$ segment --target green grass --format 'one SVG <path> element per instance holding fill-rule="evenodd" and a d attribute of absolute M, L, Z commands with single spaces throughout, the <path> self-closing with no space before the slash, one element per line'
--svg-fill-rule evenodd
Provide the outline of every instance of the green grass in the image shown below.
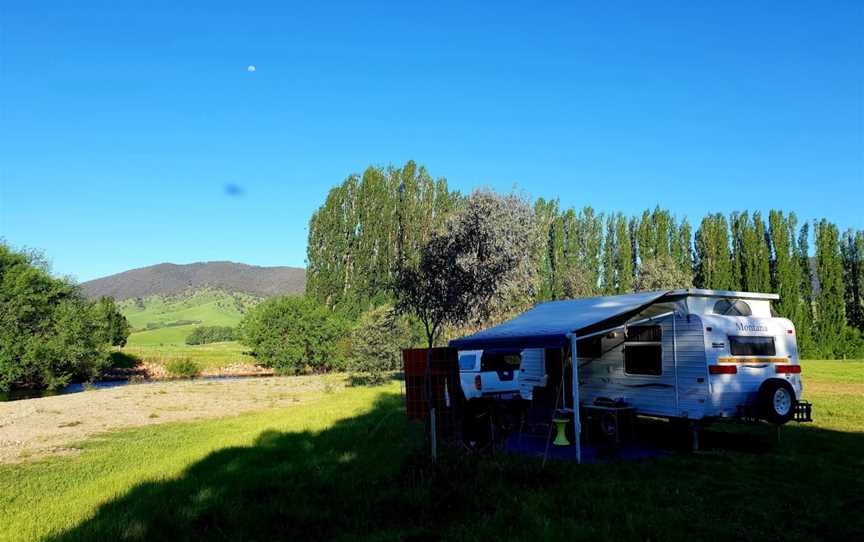
<path fill-rule="evenodd" d="M 152 296 L 138 300 L 134 299 L 125 300 L 119 303 L 120 310 L 127 318 L 134 331 L 130 336 L 128 344 L 132 346 L 183 344 L 187 335 L 198 325 L 214 325 L 237 326 L 246 310 L 256 304 L 260 299 L 247 294 L 231 294 L 217 290 L 202 289 L 176 296 Z M 173 324 L 184 321 L 190 321 L 199 323 L 178 326 Z M 165 326 L 147 330 L 148 326 Z"/>
<path fill-rule="evenodd" d="M 239 343 L 235 341 L 230 342 L 212 343 L 201 345 L 188 345 L 182 344 L 162 346 L 158 345 L 130 345 L 123 348 L 122 352 L 143 360 L 162 365 L 166 365 L 176 359 L 189 359 L 200 365 L 202 369 L 215 369 L 238 363 L 254 364 L 254 358 L 243 354 L 245 348 Z"/>
<path fill-rule="evenodd" d="M 815 404 L 814 425 L 784 427 L 782 444 L 775 445 L 771 427 L 723 425 L 705 435 L 706 451 L 645 460 L 581 466 L 550 461 L 544 469 L 538 460 L 509 456 L 482 457 L 446 456 L 433 468 L 424 459 L 419 428 L 405 421 L 397 384 L 333 392 L 300 406 L 211 421 L 169 424 L 117 432 L 83 442 L 81 455 L 0 468 L 0 539 L 115 540 L 268 540 L 273 538 L 312 540 L 504 540 L 860 540 L 864 535 L 864 408 L 857 402 L 864 394 L 860 376 L 864 363 L 811 362 L 803 364 L 808 397 Z"/>

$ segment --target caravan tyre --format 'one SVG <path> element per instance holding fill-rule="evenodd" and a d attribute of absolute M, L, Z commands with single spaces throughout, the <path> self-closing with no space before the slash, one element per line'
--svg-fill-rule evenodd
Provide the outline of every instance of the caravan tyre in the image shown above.
<path fill-rule="evenodd" d="M 797 401 L 794 390 L 789 382 L 779 379 L 773 378 L 765 381 L 759 389 L 758 404 L 760 416 L 767 421 L 774 424 L 781 425 L 792 419 Z"/>

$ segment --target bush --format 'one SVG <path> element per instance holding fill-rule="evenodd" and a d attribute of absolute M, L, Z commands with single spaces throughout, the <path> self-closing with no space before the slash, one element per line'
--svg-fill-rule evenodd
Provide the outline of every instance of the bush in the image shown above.
<path fill-rule="evenodd" d="M 165 368 L 171 376 L 179 378 L 192 378 L 199 375 L 201 371 L 201 367 L 197 363 L 190 359 L 186 358 L 182 358 L 169 361 Z"/>
<path fill-rule="evenodd" d="M 362 315 L 358 324 L 351 334 L 351 357 L 349 366 L 352 371 L 360 374 L 363 380 L 374 384 L 383 382 L 386 372 L 399 369 L 401 365 L 401 349 L 410 347 L 421 339 L 405 317 L 400 317 L 389 305 L 370 309 Z"/>
<path fill-rule="evenodd" d="M 188 345 L 198 345 L 218 342 L 231 341 L 235 340 L 236 336 L 234 328 L 229 326 L 201 326 L 196 328 L 186 337 L 185 342 Z"/>
<path fill-rule="evenodd" d="M 245 315 L 238 328 L 238 334 L 241 342 L 250 349 L 250 353 L 263 365 L 275 368 L 279 373 L 291 374 L 326 371 L 340 366 L 343 362 L 339 357 L 339 343 L 348 331 L 344 320 L 326 308 L 303 296 L 282 296 L 268 299 L 256 306 Z"/>
<path fill-rule="evenodd" d="M 859 359 L 864 358 L 864 337 L 859 329 L 849 326 L 844 329 L 843 339 L 835 356 L 840 359 Z"/>
<path fill-rule="evenodd" d="M 16 252 L 0 241 L 0 391 L 15 386 L 58 388 L 73 379 L 90 380 L 108 364 L 109 334 L 118 337 L 123 333 L 108 333 L 113 325 L 106 323 L 105 307 L 85 299 L 79 288 L 67 280 L 54 278 L 49 274 L 47 265 L 38 254 Z"/>

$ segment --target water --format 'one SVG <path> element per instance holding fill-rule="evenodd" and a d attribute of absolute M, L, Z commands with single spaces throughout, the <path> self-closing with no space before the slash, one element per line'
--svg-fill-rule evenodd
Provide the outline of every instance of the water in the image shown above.
<path fill-rule="evenodd" d="M 0 391 L 0 402 L 20 400 L 76 393 L 82 392 L 88 389 L 97 389 L 112 388 L 130 385 L 145 384 L 159 382 L 169 382 L 173 380 L 141 380 L 137 381 L 123 380 L 117 380 L 115 381 L 99 381 L 87 384 L 83 383 L 74 383 L 54 390 L 38 389 L 16 389 L 5 392 Z M 193 380 L 238 380 L 248 378 L 266 378 L 270 375 L 237 376 L 227 375 L 219 375 L 215 376 L 210 376 L 198 377 Z"/>

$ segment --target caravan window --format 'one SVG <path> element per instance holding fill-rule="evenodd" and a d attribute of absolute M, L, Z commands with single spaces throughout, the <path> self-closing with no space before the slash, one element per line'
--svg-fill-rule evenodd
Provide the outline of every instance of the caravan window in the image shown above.
<path fill-rule="evenodd" d="M 732 356 L 774 356 L 776 353 L 775 345 L 773 337 L 735 336 L 729 336 L 731 352 Z"/>
<path fill-rule="evenodd" d="M 713 311 L 716 315 L 735 316 L 752 316 L 752 311 L 750 307 L 745 301 L 738 299 L 721 299 L 715 303 Z"/>
<path fill-rule="evenodd" d="M 629 375 L 643 375 L 658 376 L 662 374 L 662 328 L 658 325 L 651 325 L 647 326 L 635 326 L 627 328 L 627 337 L 624 352 L 624 372 Z"/>

